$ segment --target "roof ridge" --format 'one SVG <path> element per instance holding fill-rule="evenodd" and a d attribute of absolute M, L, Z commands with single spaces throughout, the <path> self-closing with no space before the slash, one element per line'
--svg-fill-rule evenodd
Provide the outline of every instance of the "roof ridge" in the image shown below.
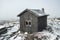
<path fill-rule="evenodd" d="M 25 9 L 23 12 L 18 15 L 19 16 L 28 11 L 32 12 L 34 15 L 39 17 L 40 16 L 44 16 L 48 14 L 43 13 L 42 10 L 38 9 Z"/>

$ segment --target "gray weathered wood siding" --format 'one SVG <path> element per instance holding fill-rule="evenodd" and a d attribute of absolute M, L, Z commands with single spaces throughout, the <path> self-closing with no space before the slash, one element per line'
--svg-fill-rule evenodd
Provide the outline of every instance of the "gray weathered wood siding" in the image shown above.
<path fill-rule="evenodd" d="M 41 16 L 43 17 L 38 17 L 38 31 L 41 31 L 47 27 L 47 16 Z"/>
<path fill-rule="evenodd" d="M 24 14 L 20 16 L 20 30 L 25 32 L 28 31 L 26 32 L 30 31 L 33 32 L 37 32 L 38 30 L 38 26 L 37 28 L 38 24 L 38 21 L 36 16 L 35 16 L 30 12 L 25 12 Z M 25 20 L 31 20 L 31 27 L 26 27 L 25 22 Z"/>

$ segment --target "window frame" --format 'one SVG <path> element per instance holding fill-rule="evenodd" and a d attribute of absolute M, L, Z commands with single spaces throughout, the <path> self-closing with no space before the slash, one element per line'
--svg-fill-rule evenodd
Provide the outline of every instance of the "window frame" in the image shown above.
<path fill-rule="evenodd" d="M 26 20 L 25 23 L 25 25 L 31 27 L 32 23 L 31 20 Z M 28 25 L 26 23 L 27 21 Z M 30 21 L 30 25 L 29 23 Z"/>

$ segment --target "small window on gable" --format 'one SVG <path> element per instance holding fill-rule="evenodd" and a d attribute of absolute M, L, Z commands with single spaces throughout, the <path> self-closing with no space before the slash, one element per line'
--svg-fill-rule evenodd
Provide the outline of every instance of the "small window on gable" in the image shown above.
<path fill-rule="evenodd" d="M 28 22 L 26 20 L 26 25 L 28 25 Z"/>
<path fill-rule="evenodd" d="M 29 22 L 29 25 L 31 25 L 31 22 Z"/>
<path fill-rule="evenodd" d="M 26 20 L 26 24 L 25 22 L 26 26 L 31 26 L 31 21 L 30 20 Z"/>

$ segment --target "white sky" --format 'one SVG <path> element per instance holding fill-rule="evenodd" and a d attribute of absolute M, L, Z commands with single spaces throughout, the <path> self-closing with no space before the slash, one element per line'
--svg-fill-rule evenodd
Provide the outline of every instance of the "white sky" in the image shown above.
<path fill-rule="evenodd" d="M 60 17 L 60 0 L 0 0 L 0 20 L 3 19 L 17 19 L 18 18 L 17 15 L 22 11 L 27 8 L 32 9 L 39 9 L 44 8 L 46 13 L 51 15 L 49 16 L 52 17 Z"/>

